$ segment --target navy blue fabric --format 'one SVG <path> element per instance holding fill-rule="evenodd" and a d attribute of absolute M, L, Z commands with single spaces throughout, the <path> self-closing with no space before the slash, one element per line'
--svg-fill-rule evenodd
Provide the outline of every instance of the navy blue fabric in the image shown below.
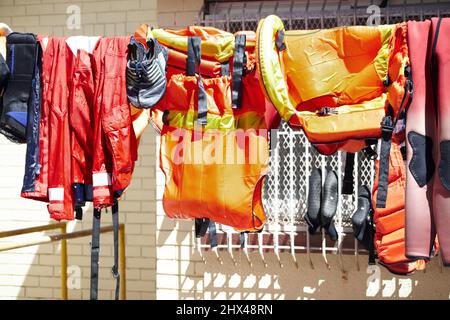
<path fill-rule="evenodd" d="M 27 127 L 27 112 L 8 112 L 7 114 L 6 112 L 6 117 L 10 118 L 10 120 L 14 120 L 15 121 L 19 124 L 25 127 L 26 125 Z"/>
<path fill-rule="evenodd" d="M 35 62 L 34 75 L 32 81 L 32 88 L 28 107 L 26 129 L 26 141 L 27 145 L 25 169 L 22 192 L 35 192 L 35 181 L 40 173 L 39 155 L 40 151 L 39 144 L 39 131 L 40 123 L 41 101 L 41 95 L 42 91 L 41 84 L 41 77 L 42 67 L 41 60 L 42 54 L 40 45 L 36 45 L 37 50 Z"/>
<path fill-rule="evenodd" d="M 9 68 L 4 58 L 0 53 L 0 94 L 2 90 L 6 85 L 9 75 Z"/>
<path fill-rule="evenodd" d="M 27 125 L 23 125 L 14 117 L 6 116 L 12 112 L 20 112 L 27 113 L 31 102 L 32 88 L 32 83 L 35 75 L 36 55 L 37 49 L 36 35 L 25 33 L 11 33 L 7 38 L 7 55 L 6 60 L 10 73 L 7 85 L 3 97 L 3 102 L 2 113 L 0 117 L 0 132 L 10 140 L 17 143 L 27 143 Z"/>
<path fill-rule="evenodd" d="M 210 244 L 211 248 L 217 247 L 218 243 L 217 239 L 216 226 L 215 222 L 211 220 L 209 223 L 209 232 Z"/>

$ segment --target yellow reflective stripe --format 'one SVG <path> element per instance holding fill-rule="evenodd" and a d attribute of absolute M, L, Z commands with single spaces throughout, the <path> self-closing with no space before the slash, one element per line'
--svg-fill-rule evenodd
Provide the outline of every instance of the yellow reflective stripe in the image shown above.
<path fill-rule="evenodd" d="M 241 129 L 262 129 L 266 128 L 264 115 L 261 115 L 255 112 L 248 112 L 238 116 L 231 114 L 218 115 L 207 113 L 207 123 L 204 128 L 205 130 L 214 129 L 224 130 Z M 174 111 L 169 111 L 167 118 L 168 125 L 172 127 L 189 129 L 191 130 L 199 126 L 196 124 L 197 112 L 192 110 L 186 112 Z"/>
<path fill-rule="evenodd" d="M 257 33 L 256 49 L 258 69 L 260 76 L 260 80 L 265 91 L 266 96 L 273 104 L 282 118 L 287 122 L 295 112 L 295 106 L 290 99 L 286 82 L 284 78 L 284 74 L 280 63 L 280 59 L 275 42 L 275 36 L 279 30 L 284 30 L 284 25 L 280 18 L 274 15 L 270 15 L 259 22 Z"/>
<path fill-rule="evenodd" d="M 220 62 L 224 62 L 233 56 L 234 46 L 234 35 L 230 33 L 224 33 L 226 34 L 214 35 L 202 40 L 201 46 L 202 56 L 212 58 Z M 153 29 L 152 32 L 153 36 L 162 44 L 172 48 L 186 53 L 188 44 L 187 40 L 188 36 L 181 36 L 168 32 L 163 29 Z"/>
<path fill-rule="evenodd" d="M 381 47 L 377 55 L 374 60 L 374 67 L 381 80 L 385 80 L 387 78 L 389 61 L 389 43 L 394 31 L 395 25 L 382 25 L 377 27 L 380 33 L 381 43 Z"/>

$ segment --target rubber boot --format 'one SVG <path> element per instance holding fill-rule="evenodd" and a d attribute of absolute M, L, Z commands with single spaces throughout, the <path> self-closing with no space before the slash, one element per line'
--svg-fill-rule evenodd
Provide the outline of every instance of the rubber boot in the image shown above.
<path fill-rule="evenodd" d="M 332 241 L 336 241 L 338 237 L 337 232 L 334 225 L 334 217 L 336 213 L 337 209 L 338 199 L 338 177 L 335 171 L 332 170 L 327 172 L 323 189 L 322 201 L 321 208 L 321 225 L 326 231 Z"/>
<path fill-rule="evenodd" d="M 367 249 L 369 249 L 370 243 L 370 235 L 371 229 L 370 222 L 371 200 L 371 193 L 368 187 L 364 185 L 359 188 L 358 192 L 357 209 L 352 217 L 352 226 L 354 233 L 356 239 Z"/>
<path fill-rule="evenodd" d="M 305 219 L 309 227 L 308 229 L 310 234 L 314 234 L 317 230 L 320 225 L 320 213 L 321 205 L 322 183 L 321 169 L 314 168 L 311 173 L 309 180 L 308 206 L 306 216 L 305 214 Z"/>

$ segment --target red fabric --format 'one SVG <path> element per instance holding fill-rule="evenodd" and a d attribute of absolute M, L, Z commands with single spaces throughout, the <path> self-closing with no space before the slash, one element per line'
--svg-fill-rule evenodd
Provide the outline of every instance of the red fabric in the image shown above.
<path fill-rule="evenodd" d="M 69 220 L 73 220 L 73 206 L 71 186 L 71 157 L 70 138 L 69 119 L 68 114 L 69 88 L 68 84 L 71 78 L 71 73 L 74 56 L 67 45 L 65 38 L 55 38 L 51 43 L 53 47 L 53 53 L 52 74 L 54 74 L 48 90 L 49 108 L 49 120 L 50 124 L 49 137 L 49 162 L 53 166 L 48 171 L 49 202 L 48 209 L 51 217 L 56 220 L 60 220 L 64 219 Z M 58 198 L 52 199 L 51 189 L 64 189 L 63 199 Z"/>
<path fill-rule="evenodd" d="M 71 138 L 72 160 L 72 183 L 80 183 L 92 185 L 92 158 L 93 148 L 94 116 L 93 110 L 94 96 L 94 77 L 91 62 L 91 55 L 83 50 L 79 50 L 74 67 L 73 78 L 70 101 L 70 120 Z"/>
<path fill-rule="evenodd" d="M 93 166 L 92 170 L 94 185 L 94 206 L 98 208 L 112 206 L 114 199 L 114 190 L 120 193 L 129 185 L 134 167 L 134 163 L 137 159 L 137 143 L 131 120 L 130 109 L 127 98 L 125 72 L 127 60 L 127 47 L 130 41 L 130 37 L 117 37 L 113 38 L 101 38 L 94 52 L 95 70 L 96 74 L 95 78 L 94 127 L 94 143 Z M 110 183 L 104 183 L 96 184 L 96 178 L 100 174 L 107 174 L 110 178 Z"/>

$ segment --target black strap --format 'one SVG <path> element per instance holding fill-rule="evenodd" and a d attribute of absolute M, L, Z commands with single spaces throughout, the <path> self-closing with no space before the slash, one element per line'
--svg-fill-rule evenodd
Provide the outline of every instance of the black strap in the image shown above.
<path fill-rule="evenodd" d="M 362 150 L 366 157 L 371 160 L 374 160 L 378 158 L 378 154 L 377 153 L 371 146 L 367 146 Z"/>
<path fill-rule="evenodd" d="M 217 247 L 218 243 L 217 239 L 216 226 L 215 222 L 211 220 L 209 223 L 209 232 L 210 244 L 211 248 Z"/>
<path fill-rule="evenodd" d="M 442 21 L 442 17 L 439 17 L 438 23 L 437 24 L 432 47 L 430 63 L 431 65 L 431 74 L 433 87 L 437 85 L 439 68 L 438 67 L 436 53 L 437 46 L 440 30 L 441 23 Z M 434 100 L 435 116 L 435 120 L 437 124 L 438 122 L 438 116 L 437 107 L 438 103 L 436 94 L 433 95 Z"/>
<path fill-rule="evenodd" d="M 375 228 L 374 227 L 374 211 L 371 207 L 370 210 L 370 221 L 369 240 L 369 265 L 374 265 L 375 263 L 375 255 L 376 255 L 374 243 Z"/>
<path fill-rule="evenodd" d="M 203 126 L 206 125 L 207 119 L 207 106 L 206 93 L 203 84 L 201 76 L 200 66 L 201 62 L 201 36 L 195 36 L 191 37 L 188 37 L 187 67 L 187 76 L 194 76 L 196 73 L 196 68 L 198 68 L 198 112 L 197 123 Z"/>
<path fill-rule="evenodd" d="M 353 153 L 347 152 L 346 156 L 345 169 L 343 184 L 342 189 L 342 194 L 350 195 L 353 194 L 354 190 L 353 178 L 354 164 L 355 154 Z"/>
<path fill-rule="evenodd" d="M 244 249 L 246 244 L 245 241 L 245 232 L 241 232 L 239 235 L 240 245 L 241 249 Z"/>
<path fill-rule="evenodd" d="M 195 76 L 196 72 L 196 61 L 194 45 L 194 37 L 188 37 L 187 59 L 186 62 L 186 75 L 189 76 Z"/>
<path fill-rule="evenodd" d="M 244 72 L 245 66 L 245 53 L 246 39 L 246 35 L 240 34 L 235 36 L 235 45 L 233 63 L 232 86 L 232 108 L 236 109 L 241 108 L 242 100 L 242 80 Z"/>
<path fill-rule="evenodd" d="M 210 220 L 206 218 L 196 218 L 195 221 L 195 234 L 196 238 L 200 238 L 204 236 L 206 233 L 208 229 L 209 223 L 210 225 Z"/>
<path fill-rule="evenodd" d="M 119 210 L 118 201 L 116 200 L 112 208 L 113 235 L 114 243 L 113 247 L 114 255 L 114 264 L 112 268 L 112 272 L 113 276 L 116 280 L 115 296 L 115 300 L 119 300 L 120 284 L 120 275 L 118 267 L 119 265 Z"/>
<path fill-rule="evenodd" d="M 379 166 L 379 173 L 378 180 L 379 178 L 376 208 L 385 208 L 388 189 L 389 163 L 390 157 L 390 153 L 392 136 L 394 128 L 394 124 L 391 111 L 383 119 L 381 125 L 382 132 L 381 141 L 380 153 Z M 391 106 L 389 110 L 392 110 Z"/>
<path fill-rule="evenodd" d="M 413 84 L 411 78 L 410 80 L 411 74 L 410 68 L 408 65 L 405 69 L 405 76 L 407 76 L 405 87 L 405 91 L 396 117 L 394 119 L 394 112 L 391 105 L 388 106 L 388 112 L 381 122 L 381 128 L 382 130 L 380 151 L 379 170 L 379 180 L 377 197 L 376 208 L 385 208 L 386 206 L 388 187 L 389 166 L 391 145 L 393 132 L 399 118 L 408 104 L 413 94 Z"/>
<path fill-rule="evenodd" d="M 284 30 L 279 30 L 277 33 L 275 41 L 276 46 L 279 51 L 282 51 L 286 49 L 286 46 L 284 42 L 285 33 Z"/>
<path fill-rule="evenodd" d="M 90 299 L 93 300 L 98 300 L 98 284 L 99 262 L 100 235 L 100 228 L 101 210 L 94 208 L 93 217 L 92 239 L 91 244 L 91 276 Z"/>
<path fill-rule="evenodd" d="M 82 220 L 83 216 L 83 210 L 81 206 L 76 206 L 75 209 L 75 219 L 78 220 Z"/>

